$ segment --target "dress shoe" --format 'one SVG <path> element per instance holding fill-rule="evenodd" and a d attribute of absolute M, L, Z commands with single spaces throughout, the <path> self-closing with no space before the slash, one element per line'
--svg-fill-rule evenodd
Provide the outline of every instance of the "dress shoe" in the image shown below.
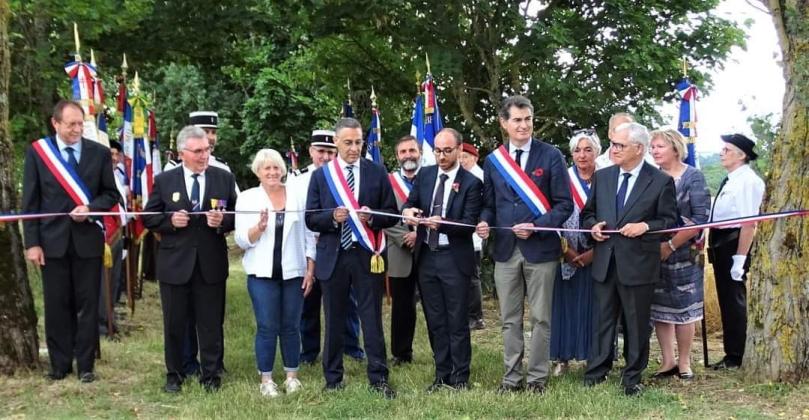
<path fill-rule="evenodd" d="M 406 364 L 412 363 L 412 358 L 406 358 L 392 357 L 390 361 L 391 365 L 394 366 L 398 366 Z"/>
<path fill-rule="evenodd" d="M 643 391 L 643 386 L 640 384 L 637 384 L 633 385 L 624 387 L 624 394 L 627 396 L 639 396 Z"/>
<path fill-rule="evenodd" d="M 81 383 L 91 383 L 95 381 L 96 377 L 94 373 L 92 372 L 85 372 L 79 374 L 79 379 Z"/>
<path fill-rule="evenodd" d="M 426 393 L 430 394 L 434 393 L 443 389 L 448 389 L 450 386 L 443 380 L 435 380 L 431 385 L 427 387 L 426 392 Z"/>
<path fill-rule="evenodd" d="M 365 361 L 366 357 L 365 353 L 361 351 L 357 351 L 359 352 L 346 353 L 347 355 L 356 361 L 361 362 Z"/>
<path fill-rule="evenodd" d="M 651 379 L 662 379 L 674 376 L 678 374 L 679 373 L 679 369 L 677 365 L 675 365 L 675 366 L 667 370 L 663 371 L 659 371 L 652 375 Z"/>
<path fill-rule="evenodd" d="M 386 381 L 381 381 L 370 385 L 373 390 L 382 394 L 385 399 L 390 400 L 395 399 L 396 393 L 390 386 Z"/>
<path fill-rule="evenodd" d="M 688 371 L 686 372 L 678 372 L 678 375 L 681 380 L 689 381 L 694 379 L 695 377 L 694 373 L 692 371 Z"/>
<path fill-rule="evenodd" d="M 44 375 L 47 379 L 54 381 L 62 380 L 71 372 L 49 372 Z"/>
<path fill-rule="evenodd" d="M 724 358 L 718 362 L 710 366 L 715 370 L 734 369 L 741 367 L 740 366 L 740 364 L 725 357 L 726 358 Z"/>
<path fill-rule="evenodd" d="M 213 392 L 218 391 L 221 387 L 221 377 L 213 377 L 206 380 L 200 382 L 204 389 L 208 392 Z"/>
<path fill-rule="evenodd" d="M 171 394 L 176 394 L 181 392 L 181 383 L 176 381 L 167 381 L 163 388 L 164 392 Z"/>
<path fill-rule="evenodd" d="M 522 390 L 522 388 L 521 384 L 515 384 L 501 383 L 497 389 L 497 393 L 501 395 L 518 392 Z"/>
<path fill-rule="evenodd" d="M 593 387 L 606 381 L 607 377 L 606 376 L 603 376 L 599 377 L 585 377 L 583 382 L 585 387 Z"/>
<path fill-rule="evenodd" d="M 545 383 L 537 381 L 538 382 L 531 382 L 526 385 L 526 391 L 536 394 L 541 395 L 545 393 L 546 387 Z"/>
<path fill-rule="evenodd" d="M 328 392 L 341 390 L 345 387 L 342 381 L 337 381 L 339 382 L 330 383 L 326 383 L 325 387 L 324 385 L 324 390 Z"/>
<path fill-rule="evenodd" d="M 485 329 L 485 323 L 483 319 L 476 319 L 478 320 L 470 321 L 469 326 L 470 330 L 481 330 Z"/>

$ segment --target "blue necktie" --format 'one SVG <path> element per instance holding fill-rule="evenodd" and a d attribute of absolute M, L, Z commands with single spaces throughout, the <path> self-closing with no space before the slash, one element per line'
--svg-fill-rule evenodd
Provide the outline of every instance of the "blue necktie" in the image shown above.
<path fill-rule="evenodd" d="M 74 171 L 78 172 L 78 167 L 79 165 L 74 153 L 75 151 L 73 148 L 68 146 L 64 149 L 68 154 L 68 162 L 74 170 Z"/>
<path fill-rule="evenodd" d="M 191 192 L 192 211 L 196 212 L 201 209 L 200 191 L 200 184 L 198 178 L 200 174 L 192 174 L 193 182 Z"/>
<path fill-rule="evenodd" d="M 348 219 L 342 224 L 341 241 L 341 245 L 343 249 L 349 249 L 352 244 L 352 234 Z M 354 190 L 354 185 L 355 181 L 353 171 L 354 168 L 352 164 L 345 167 L 347 172 L 346 175 L 346 179 L 349 189 L 349 193 L 353 194 Z"/>
<path fill-rule="evenodd" d="M 616 198 L 616 217 L 620 216 L 625 204 L 628 187 L 629 178 L 631 177 L 631 173 L 626 173 L 622 174 L 623 178 L 624 178 L 618 190 Z"/>

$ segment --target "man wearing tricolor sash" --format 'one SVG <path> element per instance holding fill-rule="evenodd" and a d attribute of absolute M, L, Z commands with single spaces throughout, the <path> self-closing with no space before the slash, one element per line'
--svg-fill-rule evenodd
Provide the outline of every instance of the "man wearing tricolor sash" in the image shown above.
<path fill-rule="evenodd" d="M 364 211 L 370 210 L 397 214 L 396 202 L 385 168 L 366 159 L 359 158 L 363 143 L 363 131 L 358 121 L 352 118 L 343 118 L 336 124 L 334 142 L 338 150 L 337 158 L 313 172 L 308 191 L 306 223 L 311 230 L 319 233 L 315 270 L 316 279 L 321 283 L 326 322 L 323 366 L 327 391 L 343 388 L 343 356 L 344 324 L 352 285 L 356 294 L 367 359 L 367 373 L 372 388 L 387 398 L 395 398 L 395 393 L 388 383 L 388 373 L 382 321 L 382 301 L 385 265 L 385 238 L 382 229 L 393 226 L 398 221 L 397 217 L 370 214 Z"/>
<path fill-rule="evenodd" d="M 388 272 L 392 302 L 391 310 L 390 345 L 393 365 L 412 362 L 413 354 L 412 347 L 416 323 L 416 307 L 415 294 L 417 277 L 413 265 L 413 252 L 416 235 L 415 229 L 400 221 L 394 226 L 385 230 L 388 247 Z M 398 139 L 395 148 L 396 157 L 400 164 L 400 170 L 388 174 L 394 193 L 398 210 L 406 202 L 420 168 L 421 150 L 415 137 L 408 135 Z"/>
<path fill-rule="evenodd" d="M 566 166 L 563 156 L 557 148 L 533 138 L 533 106 L 527 98 L 513 95 L 504 101 L 499 114 L 500 125 L 509 137 L 507 142 L 489 155 L 484 164 L 484 205 L 477 231 L 485 240 L 491 233 L 494 239 L 495 281 L 503 329 L 505 373 L 501 382 L 499 392 L 513 392 L 523 388 L 522 360 L 524 355 L 523 309 L 526 298 L 529 306 L 532 331 L 525 386 L 531 391 L 540 394 L 544 392 L 550 371 L 549 355 L 551 310 L 553 288 L 562 252 L 560 237 L 557 232 L 530 230 L 534 227 L 559 228 L 571 214 L 573 208 Z M 490 229 L 490 226 L 511 227 L 511 231 Z"/>
<path fill-rule="evenodd" d="M 51 122 L 55 130 L 55 137 L 36 140 L 26 152 L 23 185 L 23 213 L 70 213 L 70 216 L 58 216 L 24 221 L 24 239 L 27 259 L 41 267 L 45 310 L 45 333 L 50 362 L 49 379 L 61 380 L 73 371 L 74 357 L 81 382 L 91 382 L 95 380 L 94 368 L 95 354 L 98 337 L 98 308 L 100 279 L 104 249 L 104 235 L 100 224 L 82 213 L 107 211 L 119 202 L 120 196 L 114 180 L 110 151 L 101 144 L 82 138 L 84 113 L 80 104 L 70 101 L 61 101 L 55 106 Z"/>

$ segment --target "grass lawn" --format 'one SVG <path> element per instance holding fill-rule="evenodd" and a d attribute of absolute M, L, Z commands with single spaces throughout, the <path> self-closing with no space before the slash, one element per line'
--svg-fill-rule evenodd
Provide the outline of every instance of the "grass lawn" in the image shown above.
<path fill-rule="evenodd" d="M 390 381 L 399 393 L 397 400 L 387 401 L 368 390 L 364 364 L 346 358 L 345 390 L 326 394 L 321 391 L 324 384 L 320 366 L 303 367 L 300 374 L 305 389 L 298 394 L 269 400 L 259 395 L 253 348 L 254 319 L 239 260 L 234 258 L 228 284 L 225 355 L 227 373 L 220 392 L 208 394 L 197 383 L 187 382 L 180 395 L 167 395 L 161 391 L 164 380 L 162 323 L 157 284 L 147 283 L 134 315 L 126 317 L 121 323 L 124 333 L 119 341 L 102 340 L 102 359 L 97 362 L 98 382 L 81 385 L 75 377 L 53 383 L 43 378 L 47 365 L 42 327 L 41 287 L 38 278 L 31 277 L 39 315 L 43 368 L 39 371 L 21 373 L 12 378 L 0 377 L 0 418 L 64 418 L 91 417 L 114 418 L 134 417 L 155 418 L 526 418 L 534 417 L 659 418 L 755 418 L 766 417 L 809 418 L 809 385 L 746 384 L 738 372 L 716 373 L 702 369 L 701 343 L 695 342 L 693 361 L 697 380 L 688 384 L 675 380 L 659 383 L 648 383 L 647 391 L 639 398 L 624 397 L 619 386 L 617 367 L 607 383 L 591 388 L 581 386 L 581 367 L 550 381 L 548 392 L 542 396 L 522 393 L 504 396 L 495 393 L 502 371 L 501 339 L 495 301 L 485 301 L 487 329 L 473 332 L 472 390 L 464 392 L 444 392 L 428 395 L 423 391 L 433 380 L 433 367 L 422 313 L 417 326 L 414 364 L 391 368 Z M 712 359 L 718 359 L 720 343 L 714 337 L 711 342 Z M 656 342 L 653 338 L 653 354 L 647 376 L 656 369 Z M 276 360 L 276 381 L 282 381 L 281 362 Z"/>

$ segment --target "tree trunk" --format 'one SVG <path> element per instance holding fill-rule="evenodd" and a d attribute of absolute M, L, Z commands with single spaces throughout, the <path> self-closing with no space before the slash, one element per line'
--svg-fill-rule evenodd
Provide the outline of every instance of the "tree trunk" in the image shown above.
<path fill-rule="evenodd" d="M 0 223 L 0 293 L 0 374 L 11 374 L 19 368 L 34 368 L 38 360 L 37 320 L 27 276 L 19 223 Z M 7 213 L 18 208 L 16 183 L 14 177 L 14 149 L 10 138 L 9 121 L 9 101 L 10 57 L 8 31 L 10 13 L 8 1 L 0 1 L 0 212 Z"/>
<path fill-rule="evenodd" d="M 799 217 L 760 224 L 753 252 L 748 312 L 748 332 L 743 367 L 748 378 L 758 381 L 796 382 L 809 377 L 809 263 L 809 217 Z M 783 55 L 783 64 L 786 86 L 783 107 L 782 128 L 773 151 L 770 176 L 767 181 L 767 194 L 763 208 L 767 212 L 809 208 L 809 95 L 809 10 L 809 0 L 765 0 L 774 21 Z"/>

